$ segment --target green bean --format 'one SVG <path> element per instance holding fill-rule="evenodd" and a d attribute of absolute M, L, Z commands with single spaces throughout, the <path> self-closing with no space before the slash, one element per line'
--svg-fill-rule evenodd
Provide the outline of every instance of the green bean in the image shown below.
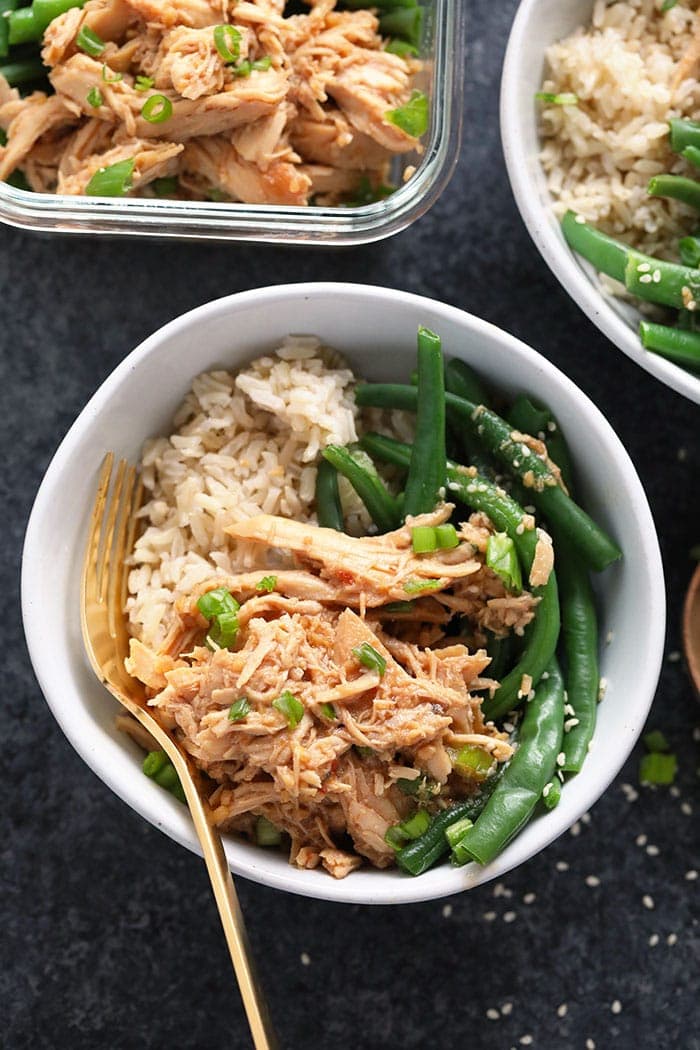
<path fill-rule="evenodd" d="M 678 200 L 696 209 L 700 209 L 700 185 L 696 180 L 682 176 L 667 174 L 661 174 L 651 178 L 648 184 L 647 191 L 650 196 L 664 197 Z"/>
<path fill-rule="evenodd" d="M 340 501 L 337 470 L 328 460 L 322 459 L 318 465 L 315 494 L 317 519 L 320 526 L 333 529 L 340 532 L 344 531 L 344 520 Z"/>
<path fill-rule="evenodd" d="M 682 150 L 681 155 L 690 163 L 696 167 L 700 167 L 700 147 L 691 144 Z"/>
<path fill-rule="evenodd" d="M 400 520 L 396 502 L 390 494 L 365 453 L 359 454 L 345 447 L 330 445 L 323 450 L 323 457 L 340 473 L 347 478 L 364 504 L 378 529 L 383 532 L 388 532 L 398 527 Z"/>
<path fill-rule="evenodd" d="M 680 329 L 644 321 L 640 325 L 640 336 L 643 347 L 660 355 L 683 367 L 695 370 L 700 370 L 700 332 Z"/>
<path fill-rule="evenodd" d="M 7 57 L 9 50 L 9 23 L 8 14 L 16 9 L 18 0 L 0 0 L 0 58 Z"/>
<path fill-rule="evenodd" d="M 561 797 L 562 784 L 558 776 L 554 776 L 548 783 L 543 790 L 542 800 L 546 809 L 553 810 L 559 804 Z"/>
<path fill-rule="evenodd" d="M 534 590 L 540 599 L 534 620 L 526 627 L 523 650 L 517 664 L 502 680 L 493 697 L 487 698 L 482 705 L 484 716 L 490 719 L 499 718 L 524 700 L 521 689 L 523 676 L 529 676 L 535 685 L 556 651 L 560 625 L 558 593 L 555 573 L 551 572 L 545 587 Z M 526 575 L 530 572 L 537 543 L 537 531 L 532 527 L 526 527 L 531 520 L 517 503 L 500 488 L 479 475 L 471 476 L 455 464 L 447 464 L 448 492 L 473 509 L 485 513 L 493 523 L 497 530 L 507 532 L 514 542 Z M 410 455 L 410 448 L 393 439 L 371 433 L 364 436 L 361 443 L 373 455 L 388 462 L 405 466 Z"/>
<path fill-rule="evenodd" d="M 445 386 L 447 391 L 477 404 L 490 405 L 490 400 L 486 390 L 478 376 L 470 366 L 462 360 L 457 358 L 452 358 L 445 364 Z"/>
<path fill-rule="evenodd" d="M 186 798 L 176 769 L 164 751 L 157 751 L 149 752 L 143 762 L 142 768 L 144 773 L 162 787 L 170 792 L 182 803 L 186 803 Z"/>
<path fill-rule="evenodd" d="M 498 681 L 506 672 L 512 658 L 514 645 L 514 636 L 512 632 L 507 635 L 503 636 L 492 635 L 487 646 L 487 651 L 491 659 L 487 672 L 489 677 Z"/>
<path fill-rule="evenodd" d="M 31 7 L 25 7 L 13 11 L 7 16 L 9 27 L 8 39 L 11 46 L 40 40 L 43 32 L 36 19 Z"/>
<path fill-rule="evenodd" d="M 562 638 L 566 661 L 567 700 L 573 709 L 572 720 L 577 720 L 564 735 L 562 749 L 565 756 L 563 771 L 574 773 L 580 772 L 587 756 L 589 745 L 595 731 L 600 684 L 598 657 L 598 627 L 594 597 L 587 571 L 578 558 L 577 553 L 560 538 L 556 538 L 556 560 L 561 602 Z"/>
<path fill-rule="evenodd" d="M 36 23 L 40 27 L 42 35 L 51 21 L 73 8 L 82 8 L 87 0 L 33 0 L 32 6 L 32 10 Z"/>
<path fill-rule="evenodd" d="M 507 467 L 513 470 L 526 487 L 529 496 L 547 520 L 575 543 L 582 558 L 593 569 L 601 571 L 622 555 L 620 549 L 562 489 L 543 460 L 521 442 L 513 439 L 512 429 L 507 422 L 493 412 L 449 393 L 444 396 L 448 409 L 466 423 L 481 440 L 484 447 Z M 358 386 L 356 393 L 356 404 L 363 406 L 388 407 L 415 410 L 417 398 L 415 389 L 397 384 L 366 384 Z"/>
<path fill-rule="evenodd" d="M 446 835 L 447 829 L 459 820 L 466 819 L 475 820 L 483 809 L 503 774 L 501 769 L 483 782 L 479 794 L 456 804 L 434 816 L 427 831 L 396 853 L 396 859 L 399 866 L 406 872 L 414 876 L 422 874 L 437 863 L 450 850 Z"/>
<path fill-rule="evenodd" d="M 627 256 L 627 247 L 611 238 L 587 223 L 581 215 L 568 210 L 561 221 L 562 232 L 570 247 L 589 261 L 598 270 L 623 283 Z"/>
<path fill-rule="evenodd" d="M 445 422 L 444 366 L 440 337 L 421 326 L 418 331 L 418 387 L 411 388 L 416 400 L 416 430 L 405 487 L 404 516 L 411 516 L 432 512 L 444 494 L 446 474 Z"/>
<path fill-rule="evenodd" d="M 570 492 L 572 486 L 573 468 L 569 451 L 558 424 L 548 408 L 537 405 L 522 393 L 516 399 L 509 414 L 509 420 L 514 427 L 527 434 L 537 437 L 542 434 L 550 458 L 558 467 L 565 485 Z"/>
<path fill-rule="evenodd" d="M 416 47 L 420 46 L 423 17 L 423 8 L 416 6 L 411 8 L 405 7 L 396 7 L 380 15 L 379 26 L 382 36 L 402 39 Z"/>
<path fill-rule="evenodd" d="M 696 236 L 687 236 L 679 239 L 679 251 L 682 265 L 697 269 L 700 264 L 700 238 Z"/>
<path fill-rule="evenodd" d="M 680 153 L 688 146 L 700 147 L 700 123 L 691 120 L 679 119 L 671 119 L 669 123 L 671 149 L 675 152 Z"/>
<path fill-rule="evenodd" d="M 634 295 L 645 300 L 679 309 L 686 308 L 700 297 L 700 270 L 646 256 L 629 248 L 624 282 L 626 289 Z"/>
<path fill-rule="evenodd" d="M 25 59 L 20 61 L 12 62 L 0 65 L 0 75 L 4 76 L 7 81 L 11 86 L 15 86 L 33 81 L 40 78 L 45 74 L 46 70 L 40 59 Z"/>
<path fill-rule="evenodd" d="M 459 849 L 465 859 L 472 859 L 483 865 L 492 861 L 530 818 L 546 785 L 555 773 L 562 741 L 564 708 L 564 691 L 563 680 L 556 661 L 552 659 L 548 668 L 548 676 L 539 683 L 534 697 L 528 704 L 519 730 L 518 747 L 502 777 L 475 823 L 459 841 Z"/>

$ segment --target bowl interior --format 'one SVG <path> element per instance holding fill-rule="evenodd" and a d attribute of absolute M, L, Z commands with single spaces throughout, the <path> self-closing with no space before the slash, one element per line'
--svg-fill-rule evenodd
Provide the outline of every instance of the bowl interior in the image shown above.
<path fill-rule="evenodd" d="M 657 355 L 643 350 L 637 333 L 640 315 L 634 307 L 611 296 L 603 287 L 593 267 L 573 254 L 565 242 L 551 207 L 551 198 L 539 160 L 538 109 L 534 94 L 541 89 L 547 48 L 580 27 L 590 24 L 593 0 L 522 0 L 512 27 L 503 68 L 500 115 L 502 140 L 507 169 L 517 205 L 535 244 L 557 279 L 598 328 L 634 361 L 665 384 L 695 402 L 700 404 L 700 378 Z"/>
<path fill-rule="evenodd" d="M 415 296 L 383 289 L 333 284 L 288 286 L 238 294 L 202 307 L 167 325 L 134 351 L 95 394 L 61 445 L 42 483 L 27 531 L 23 564 L 23 614 L 30 653 L 43 693 L 69 739 L 91 768 L 129 805 L 176 840 L 196 851 L 198 846 L 185 808 L 141 774 L 139 749 L 113 727 L 116 705 L 95 679 L 84 656 L 79 623 L 79 581 L 85 537 L 100 463 L 106 449 L 137 462 L 143 440 L 160 432 L 169 433 L 172 416 L 197 373 L 215 366 L 234 369 L 275 345 L 288 333 L 312 333 L 345 353 L 354 371 L 375 379 L 407 377 L 414 361 L 416 328 L 423 323 L 441 334 L 447 354 L 472 362 L 490 383 L 507 393 L 528 391 L 550 405 L 565 426 L 580 480 L 581 497 L 592 514 L 619 540 L 626 557 L 597 579 L 601 613 L 601 672 L 608 682 L 606 701 L 601 705 L 593 752 L 582 773 L 567 785 L 557 810 L 533 820 L 493 864 L 456 869 L 446 864 L 415 880 L 393 872 L 361 870 L 339 883 L 321 872 L 296 870 L 281 856 L 227 837 L 226 852 L 234 872 L 278 888 L 327 899 L 367 903 L 415 901 L 457 892 L 503 873 L 547 845 L 595 801 L 622 765 L 643 725 L 657 681 L 662 652 L 665 608 L 662 570 L 654 526 L 641 484 L 623 447 L 597 408 L 554 366 L 511 336 L 461 311 Z M 49 591 L 41 584 L 49 576 L 53 582 Z M 56 625 L 48 635 L 44 624 Z"/>

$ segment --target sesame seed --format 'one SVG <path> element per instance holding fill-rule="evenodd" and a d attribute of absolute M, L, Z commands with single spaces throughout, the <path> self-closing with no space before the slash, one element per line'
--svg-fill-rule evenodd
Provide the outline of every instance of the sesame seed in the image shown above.
<path fill-rule="evenodd" d="M 507 923 L 513 922 L 516 918 L 516 911 L 508 911 L 503 914 L 503 921 Z"/>
<path fill-rule="evenodd" d="M 564 708 L 564 711 L 567 716 L 575 716 L 575 710 L 571 704 L 567 703 Z"/>
<path fill-rule="evenodd" d="M 523 904 L 529 905 L 533 903 L 536 899 L 536 894 L 533 892 L 527 892 L 523 897 Z"/>
<path fill-rule="evenodd" d="M 649 937 L 648 943 L 650 947 L 654 947 L 658 945 L 659 941 L 659 935 L 655 933 Z"/>
<path fill-rule="evenodd" d="M 677 458 L 679 462 L 684 462 L 687 458 L 687 449 L 683 447 L 679 447 L 677 451 Z"/>
<path fill-rule="evenodd" d="M 557 424 L 553 420 L 549 420 L 547 424 L 547 429 L 551 432 L 555 432 L 557 428 Z"/>
<path fill-rule="evenodd" d="M 625 796 L 627 801 L 631 803 L 638 799 L 639 795 L 635 788 L 631 785 L 627 783 L 623 783 L 619 786 Z"/>
<path fill-rule="evenodd" d="M 495 884 L 493 891 L 493 896 L 496 898 L 502 897 L 505 898 L 511 898 L 513 894 L 513 891 L 507 887 L 501 882 Z"/>
<path fill-rule="evenodd" d="M 583 215 L 579 214 L 578 213 L 575 217 L 574 221 L 578 224 L 585 224 L 586 221 Z"/>
<path fill-rule="evenodd" d="M 522 535 L 525 530 L 524 525 L 521 521 L 516 527 L 516 530 L 515 530 L 518 535 Z"/>
<path fill-rule="evenodd" d="M 569 870 L 569 864 L 565 861 L 557 861 L 555 866 L 557 871 L 561 872 L 565 872 Z"/>
<path fill-rule="evenodd" d="M 610 645 L 612 642 L 614 638 L 614 632 L 611 630 L 607 632 L 606 639 L 606 645 Z"/>
<path fill-rule="evenodd" d="M 669 795 L 675 799 L 679 798 L 681 793 L 679 788 L 675 785 L 672 785 L 669 789 Z"/>
<path fill-rule="evenodd" d="M 654 283 L 659 283 L 661 280 L 661 272 L 659 269 L 655 269 L 652 274 L 652 279 Z"/>
<path fill-rule="evenodd" d="M 565 1017 L 568 1011 L 568 1005 L 565 1003 L 561 1003 L 557 1009 L 557 1013 L 558 1017 L 563 1018 Z"/>
<path fill-rule="evenodd" d="M 496 1021 L 500 1019 L 500 1014 L 498 1010 L 492 1007 L 486 1010 L 486 1017 L 490 1020 Z"/>
<path fill-rule="evenodd" d="M 639 282 L 644 284 L 652 282 L 652 275 L 648 273 L 643 273 L 639 278 Z"/>
<path fill-rule="evenodd" d="M 674 650 L 668 653 L 667 659 L 669 663 L 675 663 L 680 661 L 681 656 L 680 651 Z"/>
<path fill-rule="evenodd" d="M 513 1002 L 507 1002 L 501 1005 L 501 1014 L 504 1016 L 508 1016 L 512 1013 L 513 1007 Z"/>
<path fill-rule="evenodd" d="M 451 904 L 445 904 L 442 910 L 442 914 L 444 918 L 449 918 L 452 914 L 453 909 Z"/>
<path fill-rule="evenodd" d="M 692 733 L 692 738 L 694 742 L 700 742 L 700 726 L 695 726 Z"/>
<path fill-rule="evenodd" d="M 583 824 L 588 825 L 591 823 L 591 817 L 589 812 L 585 812 L 580 819 Z"/>
<path fill-rule="evenodd" d="M 653 910 L 655 906 L 654 900 L 649 894 L 645 894 L 642 898 L 642 903 L 645 908 L 649 910 Z"/>
<path fill-rule="evenodd" d="M 586 1050 L 596 1050 L 596 1045 L 593 1039 L 591 1038 L 587 1038 L 585 1046 L 586 1046 Z"/>
<path fill-rule="evenodd" d="M 577 837 L 580 833 L 581 829 L 580 822 L 576 821 L 569 830 L 569 834 L 573 837 Z"/>
<path fill-rule="evenodd" d="M 608 683 L 606 677 L 601 677 L 599 682 L 598 697 L 599 702 L 603 700 L 607 691 Z"/>
<path fill-rule="evenodd" d="M 573 717 L 568 719 L 564 723 L 564 733 L 570 733 L 571 729 L 580 724 L 580 719 Z"/>
<path fill-rule="evenodd" d="M 303 966 L 309 966 L 311 962 L 310 956 L 306 952 L 302 952 L 300 956 L 300 960 Z"/>
<path fill-rule="evenodd" d="M 590 875 L 586 877 L 585 882 L 588 887 L 594 888 L 600 886 L 600 878 L 594 875 Z"/>
<path fill-rule="evenodd" d="M 647 836 L 644 834 L 639 834 L 635 840 L 635 842 L 638 847 L 642 847 L 646 846 L 647 842 Z"/>
<path fill-rule="evenodd" d="M 566 754 L 562 751 L 557 755 L 556 762 L 558 767 L 563 767 L 566 761 Z"/>
<path fill-rule="evenodd" d="M 651 844 L 646 847 L 646 852 L 648 856 L 654 857 L 659 856 L 660 852 L 659 848 L 653 844 Z"/>
<path fill-rule="evenodd" d="M 667 946 L 674 946 L 677 942 L 678 939 L 676 933 L 670 933 L 667 938 Z"/>
<path fill-rule="evenodd" d="M 640 273 L 648 273 L 651 269 L 651 264 L 647 262 L 643 262 L 638 265 L 637 270 Z"/>
<path fill-rule="evenodd" d="M 682 803 L 680 807 L 681 811 L 684 815 L 688 816 L 692 815 L 693 810 L 691 804 L 686 801 Z"/>
<path fill-rule="evenodd" d="M 550 780 L 545 786 L 542 791 L 542 798 L 546 799 L 550 793 L 553 786 L 553 784 Z"/>
<path fill-rule="evenodd" d="M 616 999 L 612 1002 L 611 1007 L 611 1011 L 613 1014 L 617 1014 L 621 1013 L 622 1009 L 622 1005 L 620 1001 Z"/>
<path fill-rule="evenodd" d="M 519 1043 L 524 1046 L 528 1046 L 532 1045 L 533 1041 L 533 1036 L 529 1034 L 525 1034 L 519 1038 Z"/>
<path fill-rule="evenodd" d="M 688 881 L 694 881 L 698 879 L 698 871 L 694 869 L 686 871 L 684 878 Z"/>
<path fill-rule="evenodd" d="M 487 922 L 493 922 L 497 917 L 497 913 L 494 911 L 490 911 L 483 914 L 483 919 Z"/>

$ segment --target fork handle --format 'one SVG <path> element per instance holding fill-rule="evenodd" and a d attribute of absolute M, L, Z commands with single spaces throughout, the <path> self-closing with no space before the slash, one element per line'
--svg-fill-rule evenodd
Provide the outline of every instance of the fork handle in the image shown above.
<path fill-rule="evenodd" d="M 203 854 L 247 1017 L 255 1050 L 278 1050 L 279 1046 L 260 981 L 254 969 L 252 956 L 244 920 L 220 836 L 212 827 L 208 819 L 200 796 L 192 780 L 183 778 L 183 786 L 197 834 L 203 850 Z"/>

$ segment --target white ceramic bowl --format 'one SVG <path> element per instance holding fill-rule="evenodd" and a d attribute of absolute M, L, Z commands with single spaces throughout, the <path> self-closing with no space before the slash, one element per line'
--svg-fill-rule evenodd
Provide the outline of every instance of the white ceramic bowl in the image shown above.
<path fill-rule="evenodd" d="M 387 289 L 338 284 L 301 284 L 246 292 L 209 303 L 169 323 L 131 353 L 97 391 L 70 430 L 48 468 L 30 517 L 23 558 L 22 605 L 27 640 L 34 668 L 49 705 L 73 746 L 103 781 L 140 814 L 184 846 L 199 851 L 186 809 L 142 774 L 139 748 L 114 728 L 115 703 L 94 678 L 83 651 L 79 620 L 79 578 L 87 527 L 100 463 L 106 449 L 137 462 L 143 440 L 160 432 L 169 433 L 171 419 L 196 374 L 213 367 L 235 368 L 278 344 L 286 333 L 313 333 L 345 353 L 355 370 L 377 380 L 408 376 L 413 363 L 417 325 L 424 324 L 441 334 L 447 353 L 470 361 L 489 382 L 508 393 L 526 390 L 550 405 L 566 426 L 586 507 L 622 546 L 626 557 L 597 579 L 602 611 L 601 638 L 612 638 L 601 654 L 601 672 L 609 682 L 606 700 L 600 707 L 595 745 L 582 773 L 565 786 L 560 805 L 549 814 L 536 817 L 491 866 L 455 869 L 447 863 L 418 878 L 366 868 L 339 882 L 320 871 L 297 870 L 280 854 L 227 837 L 226 850 L 232 871 L 270 886 L 329 900 L 381 904 L 428 899 L 460 891 L 502 874 L 548 845 L 596 801 L 623 764 L 645 721 L 658 678 L 664 634 L 665 610 L 663 575 L 653 520 L 638 476 L 619 439 L 597 408 L 553 365 L 510 335 L 457 309 L 424 298 Z"/>
<path fill-rule="evenodd" d="M 700 404 L 700 379 L 660 356 L 644 350 L 637 334 L 640 315 L 635 308 L 603 292 L 599 279 L 593 268 L 572 252 L 566 243 L 551 208 L 551 199 L 539 161 L 538 112 L 535 93 L 541 89 L 545 52 L 549 45 L 568 35 L 576 28 L 590 23 L 593 0 L 522 0 L 511 30 L 503 68 L 500 110 L 501 133 L 506 165 L 517 206 L 536 246 L 557 279 L 597 327 L 630 358 L 665 384 L 695 402 Z"/>

